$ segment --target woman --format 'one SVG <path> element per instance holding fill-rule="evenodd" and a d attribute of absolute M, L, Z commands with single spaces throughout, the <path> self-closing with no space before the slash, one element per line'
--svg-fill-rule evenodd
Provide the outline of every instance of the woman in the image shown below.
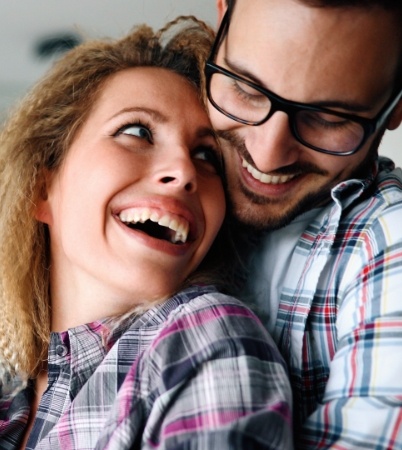
<path fill-rule="evenodd" d="M 201 63 L 205 58 L 213 36 L 209 29 L 194 20 L 178 20 L 155 34 L 144 25 L 119 41 L 97 41 L 80 46 L 67 54 L 24 100 L 1 133 L 0 236 L 1 293 L 0 348 L 2 375 L 0 426 L 0 449 L 184 448 L 289 448 L 290 391 L 282 359 L 254 315 L 237 300 L 219 293 L 208 283 L 219 278 L 218 268 L 229 262 L 229 251 L 223 254 L 219 267 L 216 257 L 227 245 L 222 227 L 225 211 L 219 153 L 210 122 L 201 103 Z"/>

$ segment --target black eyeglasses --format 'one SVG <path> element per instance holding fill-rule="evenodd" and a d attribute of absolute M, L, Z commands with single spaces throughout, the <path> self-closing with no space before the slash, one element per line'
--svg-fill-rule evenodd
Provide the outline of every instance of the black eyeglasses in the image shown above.
<path fill-rule="evenodd" d="M 275 112 L 280 111 L 284 112 L 288 115 L 291 131 L 296 140 L 313 150 L 332 155 L 347 156 L 355 153 L 362 147 L 369 137 L 377 131 L 384 123 L 402 96 L 402 90 L 397 92 L 374 118 L 370 119 L 355 115 L 338 112 L 330 109 L 309 104 L 295 102 L 287 100 L 264 88 L 214 63 L 217 52 L 228 30 L 229 22 L 229 15 L 227 11 L 223 19 L 210 55 L 205 68 L 207 83 L 207 96 L 212 105 L 219 111 L 228 117 L 238 122 L 248 125 L 257 126 L 267 121 Z"/>

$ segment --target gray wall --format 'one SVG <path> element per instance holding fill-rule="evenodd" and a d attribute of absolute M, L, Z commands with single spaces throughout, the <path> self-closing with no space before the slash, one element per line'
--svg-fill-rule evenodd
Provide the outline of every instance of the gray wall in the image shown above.
<path fill-rule="evenodd" d="M 395 163 L 400 167 L 402 167 L 402 125 L 399 128 L 393 131 L 387 131 L 384 137 L 380 147 L 380 154 L 389 157 L 394 160 Z"/>

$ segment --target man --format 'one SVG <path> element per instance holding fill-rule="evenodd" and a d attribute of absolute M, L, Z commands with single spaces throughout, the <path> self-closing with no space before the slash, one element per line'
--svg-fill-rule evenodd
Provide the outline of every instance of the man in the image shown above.
<path fill-rule="evenodd" d="M 255 297 L 267 324 L 288 364 L 294 391 L 296 446 L 300 448 L 402 448 L 402 172 L 388 160 L 378 158 L 378 146 L 385 130 L 398 128 L 402 119 L 402 1 L 382 0 L 228 0 L 217 0 L 220 30 L 206 70 L 211 117 L 221 139 L 233 209 L 237 217 L 252 230 L 265 230 L 251 263 L 247 293 Z"/>

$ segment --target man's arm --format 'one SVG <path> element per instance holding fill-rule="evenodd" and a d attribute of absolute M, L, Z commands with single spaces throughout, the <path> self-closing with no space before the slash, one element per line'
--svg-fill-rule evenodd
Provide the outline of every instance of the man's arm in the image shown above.
<path fill-rule="evenodd" d="M 366 251 L 378 254 L 368 260 L 346 292 L 339 309 L 337 320 L 338 346 L 330 367 L 330 375 L 321 406 L 305 422 L 301 440 L 295 445 L 301 448 L 374 449 L 395 449 L 402 448 L 402 258 L 402 239 L 379 251 L 378 244 L 384 242 L 378 239 L 379 235 L 397 236 L 401 231 L 389 229 L 384 230 L 382 223 L 382 233 L 375 233 L 375 227 L 371 230 L 376 238 L 365 243 Z M 394 221 L 390 221 L 397 227 L 401 227 Z"/>

